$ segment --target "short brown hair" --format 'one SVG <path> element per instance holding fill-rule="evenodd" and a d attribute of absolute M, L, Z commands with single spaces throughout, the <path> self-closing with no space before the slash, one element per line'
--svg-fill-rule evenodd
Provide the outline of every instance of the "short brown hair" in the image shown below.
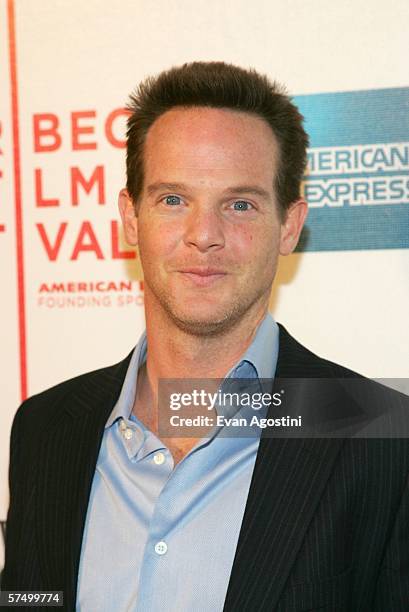
<path fill-rule="evenodd" d="M 306 151 L 308 144 L 308 137 L 303 127 L 303 118 L 298 109 L 293 103 L 283 87 L 252 69 L 247 70 L 224 62 L 193 62 L 161 72 L 157 77 L 149 77 L 140 84 L 131 96 L 127 108 L 130 112 L 127 134 L 127 190 L 135 204 L 140 195 L 143 187 L 143 149 L 148 130 L 157 118 L 174 107 L 205 107 L 229 109 L 253 114 L 265 120 L 269 125 L 278 141 L 280 153 L 275 189 L 281 212 L 283 216 L 289 205 L 300 197 L 300 187 L 306 164 Z"/>

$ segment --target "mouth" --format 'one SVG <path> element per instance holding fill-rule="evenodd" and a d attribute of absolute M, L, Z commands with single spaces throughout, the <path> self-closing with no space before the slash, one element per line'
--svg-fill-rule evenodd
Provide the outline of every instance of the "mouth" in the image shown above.
<path fill-rule="evenodd" d="M 183 269 L 178 271 L 184 279 L 198 286 L 208 286 L 221 279 L 227 276 L 227 273 L 222 270 L 214 268 L 204 267 L 191 268 Z"/>

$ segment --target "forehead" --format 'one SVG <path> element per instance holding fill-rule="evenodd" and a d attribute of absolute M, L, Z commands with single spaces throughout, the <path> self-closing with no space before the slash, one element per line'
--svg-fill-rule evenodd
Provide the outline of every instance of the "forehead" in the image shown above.
<path fill-rule="evenodd" d="M 149 129 L 145 144 L 144 157 L 146 173 L 157 170 L 159 165 L 162 170 L 170 167 L 197 170 L 225 171 L 238 170 L 246 174 L 267 175 L 269 180 L 276 169 L 278 154 L 278 145 L 272 130 L 265 120 L 252 114 L 224 109 L 200 108 L 175 108 L 161 115 Z"/>

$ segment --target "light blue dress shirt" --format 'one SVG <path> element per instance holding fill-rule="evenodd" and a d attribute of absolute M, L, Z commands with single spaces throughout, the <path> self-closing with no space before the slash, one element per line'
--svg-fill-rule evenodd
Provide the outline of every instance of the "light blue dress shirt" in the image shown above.
<path fill-rule="evenodd" d="M 77 612 L 218 612 L 223 608 L 259 443 L 259 435 L 249 437 L 223 436 L 220 428 L 207 438 L 201 439 L 175 468 L 173 458 L 165 444 L 132 415 L 139 367 L 145 362 L 147 350 L 146 335 L 143 334 L 132 356 L 119 398 L 106 424 L 92 485 L 83 539 L 78 580 Z M 259 326 L 251 345 L 226 378 L 270 379 L 274 377 L 278 352 L 278 326 L 268 313 Z"/>

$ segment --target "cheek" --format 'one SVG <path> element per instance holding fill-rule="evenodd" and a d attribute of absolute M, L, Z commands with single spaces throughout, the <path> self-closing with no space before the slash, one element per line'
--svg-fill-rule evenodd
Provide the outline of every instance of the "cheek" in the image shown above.
<path fill-rule="evenodd" d="M 177 229 L 169 226 L 169 224 L 155 222 L 147 220 L 139 224 L 139 250 L 142 258 L 146 260 L 148 264 L 152 260 L 160 260 L 173 252 L 179 241 Z"/>
<path fill-rule="evenodd" d="M 275 228 L 260 227 L 256 228 L 247 227 L 231 236 L 230 245 L 231 243 L 231 252 L 235 254 L 237 258 L 244 262 L 264 263 L 268 263 L 278 255 L 279 245 L 279 231 Z"/>

